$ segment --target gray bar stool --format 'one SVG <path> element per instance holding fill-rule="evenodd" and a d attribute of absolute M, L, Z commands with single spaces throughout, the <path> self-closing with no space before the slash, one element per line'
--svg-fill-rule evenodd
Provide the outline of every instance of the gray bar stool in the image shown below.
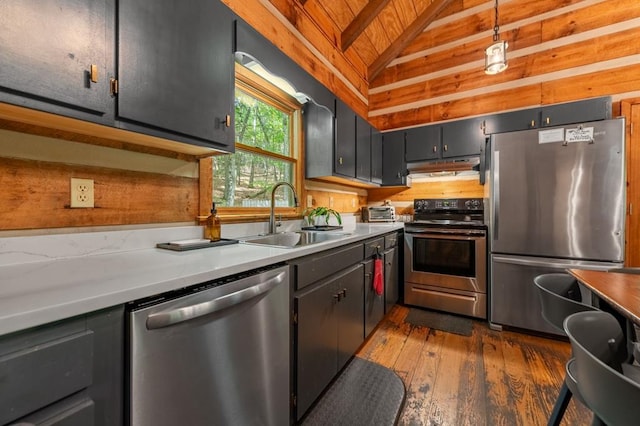
<path fill-rule="evenodd" d="M 582 312 L 570 315 L 564 322 L 564 328 L 571 342 L 574 359 L 574 370 L 578 388 L 585 405 L 594 412 L 593 425 L 637 425 L 640 421 L 640 367 L 624 362 L 627 358 L 626 339 L 618 321 L 609 313 L 598 311 L 596 312 Z"/>
<path fill-rule="evenodd" d="M 536 276 L 534 282 L 538 290 L 542 307 L 542 315 L 544 319 L 561 333 L 565 334 L 563 324 L 566 317 L 577 312 L 597 310 L 592 306 L 582 303 L 580 289 L 576 279 L 567 273 L 551 273 Z M 548 421 L 548 426 L 558 426 L 573 395 L 582 403 L 582 399 L 577 388 L 574 376 L 572 358 L 567 363 L 565 377 L 557 399 Z"/>

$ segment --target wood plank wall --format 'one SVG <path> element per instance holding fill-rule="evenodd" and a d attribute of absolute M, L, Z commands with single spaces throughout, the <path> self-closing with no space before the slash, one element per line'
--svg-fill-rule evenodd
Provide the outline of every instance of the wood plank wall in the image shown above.
<path fill-rule="evenodd" d="M 343 55 L 338 48 L 340 31 L 346 18 L 333 11 L 337 7 L 310 0 L 302 4 L 296 0 L 224 0 L 235 12 L 360 113 L 363 105 L 357 100 L 364 97 L 369 119 L 379 130 L 406 128 L 429 123 L 607 95 L 611 95 L 617 100 L 638 96 L 640 91 L 640 3 L 636 0 L 502 0 L 499 4 L 500 37 L 509 42 L 509 69 L 494 77 L 483 74 L 484 50 L 492 40 L 494 13 L 492 0 L 454 0 L 424 32 L 419 36 L 372 82 L 366 74 L 367 63 L 375 53 L 374 30 L 367 31 L 367 37 L 357 40 Z M 338 73 L 332 73 L 327 63 L 333 63 Z M 354 55 L 354 48 L 365 53 Z M 311 15 L 320 23 L 312 22 Z"/>
<path fill-rule="evenodd" d="M 422 34 L 373 82 L 367 81 L 367 63 L 352 51 L 340 53 L 336 48 L 338 41 L 311 21 L 322 5 L 317 0 L 307 1 L 304 7 L 296 0 L 223 0 L 239 15 L 363 116 L 369 111 L 370 121 L 380 129 L 411 127 L 431 122 L 603 95 L 613 95 L 615 100 L 640 96 L 640 3 L 636 0 L 504 0 L 500 2 L 501 36 L 509 42 L 510 67 L 505 73 L 490 77 L 482 73 L 482 50 L 491 38 L 493 0 L 454 0 L 433 25 Z M 198 179 L 59 163 L 0 158 L 0 230 L 193 221 L 200 212 Z M 405 204 L 414 198 L 432 196 L 475 196 L 479 188 L 461 188 L 454 184 L 419 183 L 408 189 L 388 188 L 368 191 L 368 195 L 316 189 L 308 191 L 319 205 L 327 205 L 332 196 L 336 210 L 357 213 L 359 206 L 389 200 Z M 69 177 L 84 177 L 96 179 L 96 210 L 69 209 Z"/>
<path fill-rule="evenodd" d="M 389 200 L 396 208 L 397 214 L 413 214 L 412 204 L 414 199 L 421 198 L 484 198 L 487 187 L 479 184 L 479 178 L 476 177 L 471 179 L 464 179 L 456 178 L 436 180 L 425 180 L 413 182 L 410 188 L 394 187 L 390 187 L 368 190 L 368 203 L 371 205 L 381 205 L 385 200 Z"/>
<path fill-rule="evenodd" d="M 0 158 L 0 230 L 32 229 L 111 225 L 183 222 L 194 222 L 198 212 L 198 179 L 157 174 L 27 160 Z M 95 208 L 69 208 L 70 198 L 70 181 L 72 177 L 94 179 Z"/>
<path fill-rule="evenodd" d="M 371 85 L 369 102 L 370 118 L 379 129 L 399 128 L 496 112 L 571 101 L 610 94 L 615 100 L 635 96 L 640 87 L 640 4 L 637 0 L 548 0 L 544 1 L 512 0 L 499 2 L 501 38 L 508 41 L 509 68 L 501 74 L 489 77 L 483 73 L 483 50 L 490 41 L 491 2 L 441 18 L 419 37 Z"/>

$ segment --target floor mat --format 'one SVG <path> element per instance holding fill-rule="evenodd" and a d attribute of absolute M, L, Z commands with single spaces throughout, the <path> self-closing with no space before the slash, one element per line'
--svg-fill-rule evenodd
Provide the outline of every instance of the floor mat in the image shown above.
<path fill-rule="evenodd" d="M 360 425 L 394 425 L 397 421 L 405 399 L 405 390 L 403 382 L 393 371 L 378 364 L 360 358 L 354 357 L 342 373 L 324 394 L 301 424 L 306 426 L 335 425 L 355 426 Z"/>
<path fill-rule="evenodd" d="M 413 325 L 427 327 L 451 333 L 467 336 L 471 336 L 472 332 L 473 324 L 471 319 L 464 317 L 426 310 L 411 308 L 405 320 L 405 322 Z"/>

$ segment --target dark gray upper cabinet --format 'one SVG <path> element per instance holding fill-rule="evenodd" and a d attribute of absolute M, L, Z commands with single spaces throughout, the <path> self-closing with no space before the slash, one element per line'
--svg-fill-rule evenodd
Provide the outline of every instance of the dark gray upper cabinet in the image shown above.
<path fill-rule="evenodd" d="M 234 95 L 233 16 L 227 7 L 218 1 L 198 0 L 187 2 L 176 0 L 160 0 L 152 2 L 143 2 L 132 0 L 120 0 L 118 11 L 118 76 L 117 117 L 119 126 L 126 129 L 229 151 L 234 149 L 233 103 Z"/>
<path fill-rule="evenodd" d="M 336 99 L 335 104 L 338 115 L 334 118 L 330 110 L 311 102 L 306 103 L 303 110 L 303 123 L 305 146 L 305 173 L 307 178 L 318 178 L 335 177 L 359 184 L 366 184 L 379 185 L 382 180 L 382 142 L 380 133 L 361 117 L 356 115 L 346 104 Z M 372 134 L 375 130 L 376 137 L 372 140 Z"/>
<path fill-rule="evenodd" d="M 366 181 L 371 181 L 371 163 L 372 157 L 371 134 L 371 130 L 372 128 L 370 124 L 360 116 L 356 115 L 356 178 Z"/>
<path fill-rule="evenodd" d="M 268 71 L 274 75 L 285 79 L 298 91 L 310 97 L 314 102 L 327 108 L 334 114 L 334 95 L 330 91 L 274 45 L 246 23 L 241 18 L 237 17 L 236 32 L 236 45 L 237 59 L 242 65 L 247 65 L 252 61 L 257 61 Z"/>
<path fill-rule="evenodd" d="M 430 125 L 409 129 L 406 132 L 405 158 L 407 162 L 429 160 L 437 159 L 441 157 L 442 134 L 442 125 Z"/>
<path fill-rule="evenodd" d="M 356 114 L 344 103 L 340 100 L 336 98 L 336 128 L 335 145 L 334 168 L 335 173 L 347 177 L 356 177 L 356 134 L 355 130 L 356 118 Z"/>
<path fill-rule="evenodd" d="M 90 121 L 108 124 L 113 122 L 112 100 L 109 94 L 109 77 L 113 75 L 113 23 L 115 16 L 115 7 L 112 0 L 55 0 L 44 2 L 33 0 L 5 0 L 0 3 L 0 49 L 2 53 L 2 63 L 0 67 L 0 101 Z"/>
<path fill-rule="evenodd" d="M 395 131 L 383 134 L 382 148 L 383 156 L 383 177 L 382 182 L 383 186 L 402 186 L 406 185 L 407 169 L 405 159 L 405 131 Z"/>
<path fill-rule="evenodd" d="M 472 118 L 446 123 L 442 125 L 442 139 L 441 158 L 449 158 L 475 156 L 480 154 L 481 147 L 485 140 L 485 136 L 483 132 L 483 118 Z"/>
<path fill-rule="evenodd" d="M 612 117 L 612 106 L 610 97 L 602 97 L 567 103 L 547 106 L 540 109 L 540 117 L 541 127 L 548 127 L 552 126 L 576 123 L 609 119 Z"/>
<path fill-rule="evenodd" d="M 383 148 L 382 141 L 383 137 L 380 131 L 372 127 L 371 130 L 371 182 L 377 184 L 382 184 L 383 170 Z"/>
<path fill-rule="evenodd" d="M 479 155 L 481 143 L 485 137 L 483 130 L 483 120 L 479 118 L 473 118 L 445 123 L 425 126 L 410 129 L 406 130 L 406 147 L 405 158 L 407 162 L 412 162 L 464 157 Z"/>
<path fill-rule="evenodd" d="M 537 127 L 539 123 L 539 109 L 532 110 L 528 109 L 526 110 L 522 110 L 492 115 L 485 118 L 485 134 L 489 135 L 490 134 L 508 132 L 521 130 L 525 130 Z"/>
<path fill-rule="evenodd" d="M 305 173 L 307 178 L 311 178 L 324 177 L 332 174 L 334 153 L 333 148 L 335 121 L 333 113 L 328 109 L 312 102 L 308 102 L 304 105 L 303 114 L 303 123 L 305 146 Z"/>
<path fill-rule="evenodd" d="M 500 133 L 576 123 L 609 119 L 612 115 L 611 97 L 600 97 L 585 100 L 542 107 L 497 114 L 485 117 L 485 135 Z"/>

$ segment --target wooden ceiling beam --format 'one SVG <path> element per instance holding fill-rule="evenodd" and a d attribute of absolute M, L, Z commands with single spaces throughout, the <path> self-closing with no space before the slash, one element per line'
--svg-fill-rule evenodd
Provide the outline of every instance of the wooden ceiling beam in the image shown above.
<path fill-rule="evenodd" d="M 368 68 L 368 78 L 370 82 L 393 60 L 426 28 L 434 21 L 437 16 L 446 6 L 450 4 L 453 0 L 432 0 L 431 4 L 418 16 L 416 20 L 409 25 L 405 30 Z"/>
<path fill-rule="evenodd" d="M 362 33 L 366 28 L 377 16 L 388 3 L 391 0 L 369 0 L 365 7 L 362 9 L 354 19 L 341 34 L 341 46 L 342 52 L 345 52 L 351 45 Z"/>

